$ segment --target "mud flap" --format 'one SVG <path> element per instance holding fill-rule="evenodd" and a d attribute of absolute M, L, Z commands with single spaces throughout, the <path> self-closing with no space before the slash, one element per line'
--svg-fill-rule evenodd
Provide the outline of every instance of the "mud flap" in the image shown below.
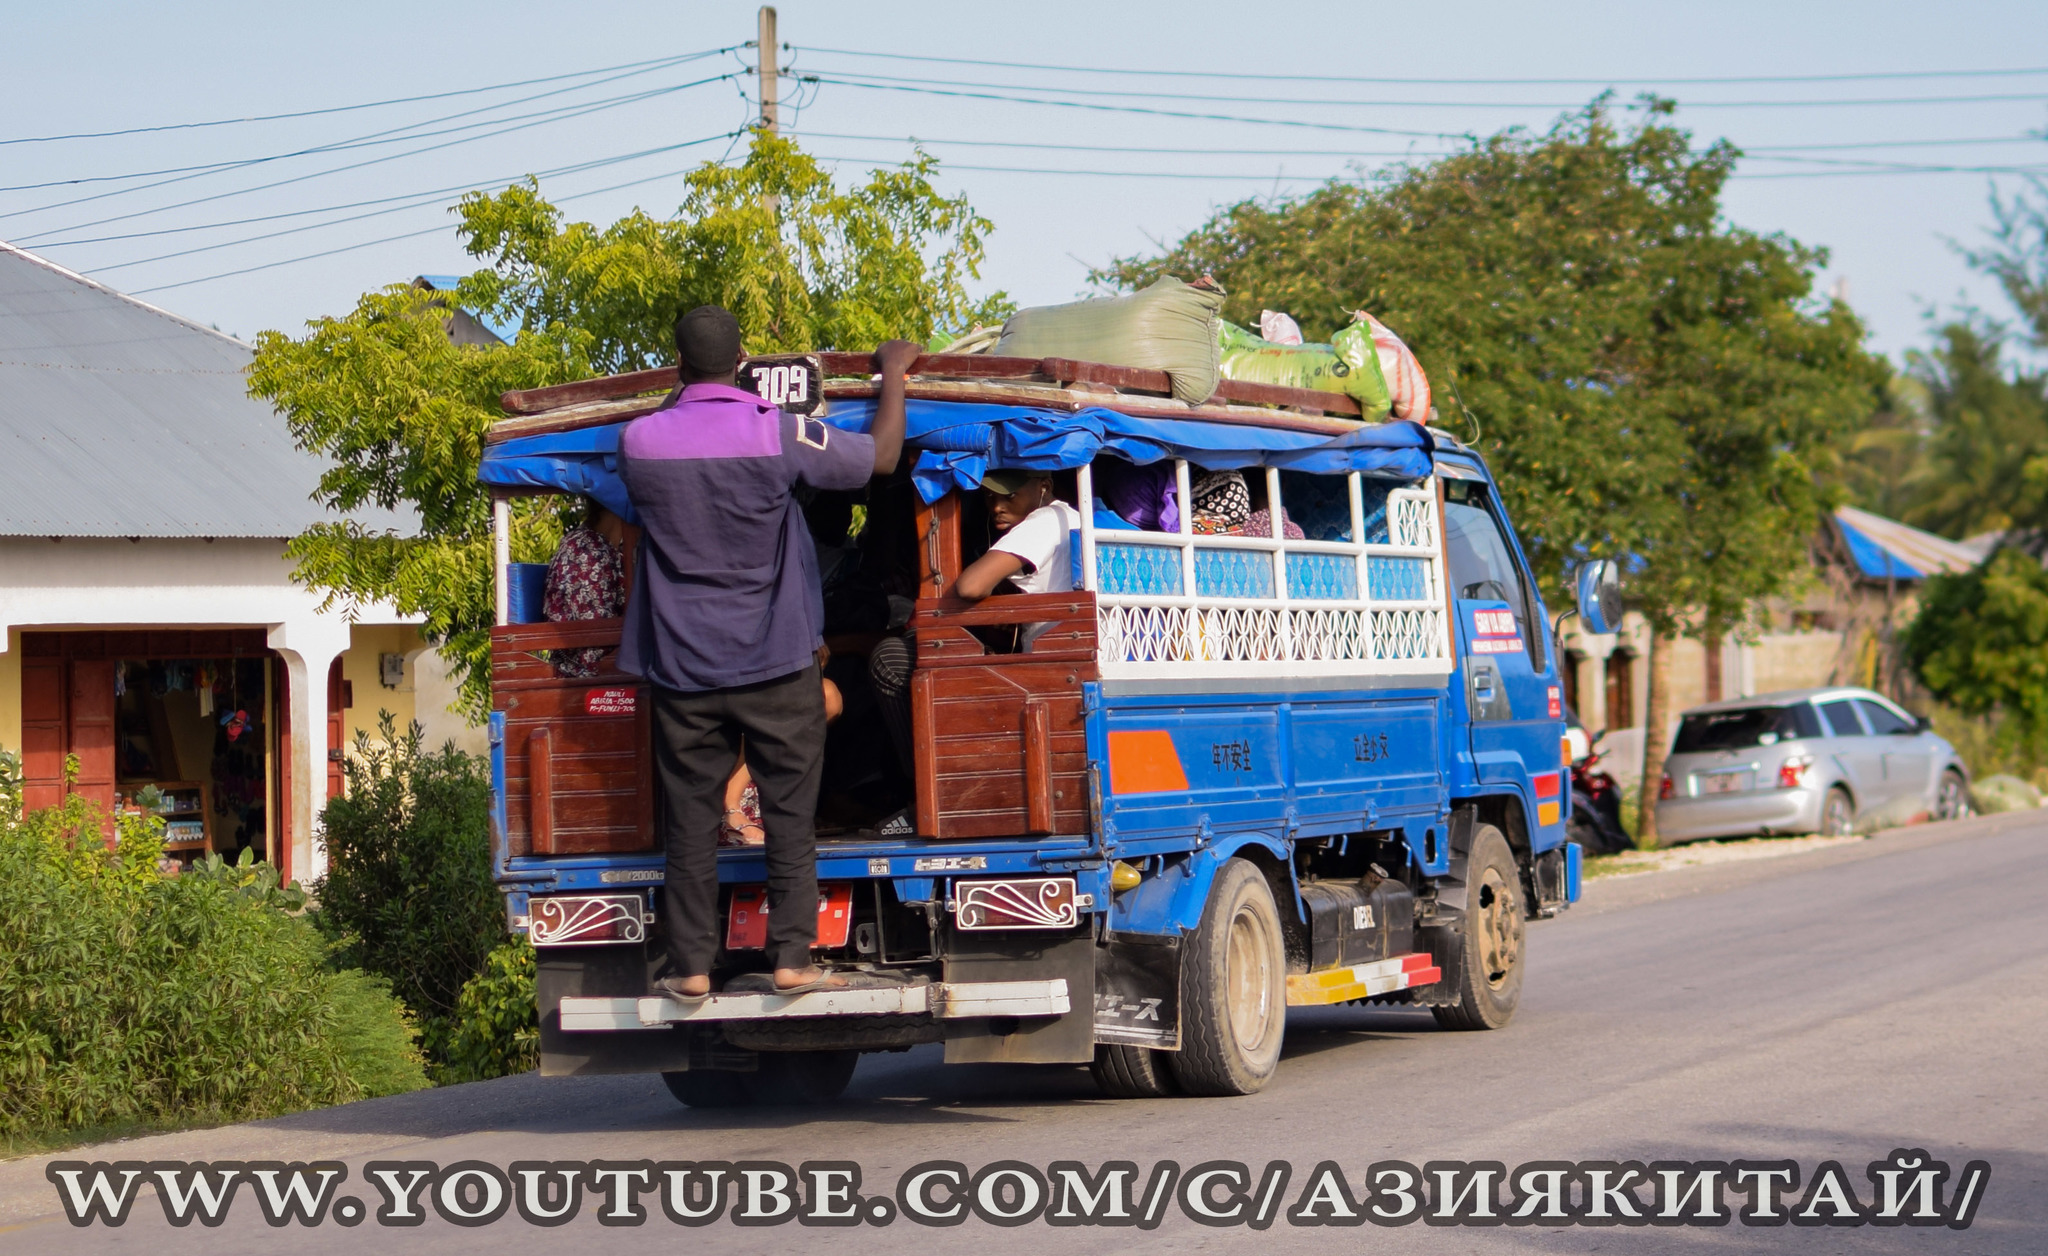
<path fill-rule="evenodd" d="M 1182 937 L 1175 935 L 1110 933 L 1107 945 L 1095 949 L 1094 1037 L 1096 1041 L 1165 1050 L 1180 1049 L 1180 974 Z"/>
<path fill-rule="evenodd" d="M 1092 1061 L 1094 1038 L 1090 1014 L 1094 977 L 1094 942 L 1086 934 L 1054 940 L 1032 939 L 1030 934 L 954 934 L 954 945 L 975 948 L 946 956 L 944 980 L 949 983 L 966 982 L 1066 979 L 1071 1010 L 1057 1017 L 972 1019 L 945 1022 L 945 1062 L 1078 1063 Z"/>

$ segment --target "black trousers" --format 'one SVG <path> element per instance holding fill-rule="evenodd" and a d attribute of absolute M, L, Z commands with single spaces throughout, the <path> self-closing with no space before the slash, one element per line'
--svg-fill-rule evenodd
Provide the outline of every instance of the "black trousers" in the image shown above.
<path fill-rule="evenodd" d="M 725 785 L 744 747 L 748 768 L 758 789 L 766 841 L 769 913 L 767 947 L 775 968 L 804 968 L 816 936 L 817 904 L 815 822 L 826 730 L 821 678 L 814 663 L 797 673 L 747 686 L 700 692 L 679 692 L 652 685 L 656 766 L 663 794 L 666 862 L 664 921 L 671 969 L 678 976 L 708 975 L 720 940 L 716 859 Z"/>

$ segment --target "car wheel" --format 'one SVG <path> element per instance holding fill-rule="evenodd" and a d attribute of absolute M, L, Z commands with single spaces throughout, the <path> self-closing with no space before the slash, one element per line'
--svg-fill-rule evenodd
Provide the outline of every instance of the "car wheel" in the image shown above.
<path fill-rule="evenodd" d="M 1967 786 L 1960 773 L 1950 768 L 1944 772 L 1937 794 L 1932 816 L 1937 820 L 1951 820 L 1965 818 L 1973 814 Z"/>
<path fill-rule="evenodd" d="M 1826 836 L 1846 836 L 1852 834 L 1854 829 L 1854 811 L 1853 804 L 1847 792 L 1839 787 L 1829 789 L 1823 803 L 1820 821 L 1820 834 Z"/>

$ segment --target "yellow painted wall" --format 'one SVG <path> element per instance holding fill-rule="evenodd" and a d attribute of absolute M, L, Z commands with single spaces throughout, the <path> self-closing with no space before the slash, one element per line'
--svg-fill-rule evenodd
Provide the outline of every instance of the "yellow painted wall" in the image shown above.
<path fill-rule="evenodd" d="M 345 745 L 352 746 L 358 730 L 377 740 L 380 711 L 392 712 L 398 732 L 402 735 L 417 713 L 415 705 L 415 667 L 408 663 L 403 680 L 396 688 L 386 688 L 380 679 L 379 656 L 387 653 L 405 656 L 422 648 L 423 640 L 415 627 L 407 625 L 376 626 L 356 625 L 351 630 L 351 648 L 342 655 L 343 678 L 352 684 L 353 705 L 345 715 Z"/>
<path fill-rule="evenodd" d="M 21 749 L 21 703 L 20 666 L 21 634 L 19 629 L 8 629 L 7 651 L 0 655 L 0 748 L 19 753 Z"/>

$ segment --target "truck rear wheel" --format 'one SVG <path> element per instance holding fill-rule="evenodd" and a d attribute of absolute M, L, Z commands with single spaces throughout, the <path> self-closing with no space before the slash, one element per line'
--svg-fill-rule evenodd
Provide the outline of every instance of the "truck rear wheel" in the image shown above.
<path fill-rule="evenodd" d="M 1244 1095 L 1260 1091 L 1277 1070 L 1285 1029 L 1285 954 L 1278 914 L 1270 888 L 1257 868 L 1242 859 L 1231 859 L 1217 872 L 1201 925 L 1183 952 L 1181 1051 L 1170 1055 L 1169 1068 L 1184 1090 L 1193 1095 Z"/>
<path fill-rule="evenodd" d="M 859 1051 L 844 1049 L 761 1053 L 758 1071 L 751 1076 L 750 1086 L 756 1103 L 769 1105 L 794 1105 L 824 1102 L 839 1097 L 850 1083 L 859 1059 Z"/>
<path fill-rule="evenodd" d="M 1522 982 L 1526 916 L 1519 869 L 1506 838 L 1494 825 L 1477 825 L 1466 863 L 1467 904 L 1461 921 L 1451 932 L 1450 954 L 1438 956 L 1448 990 L 1456 995 L 1456 1003 L 1431 1008 L 1440 1027 L 1458 1030 L 1499 1029 L 1508 1023 L 1517 1008 Z"/>
<path fill-rule="evenodd" d="M 662 1073 L 662 1078 L 675 1098 L 691 1108 L 732 1108 L 753 1105 L 784 1105 L 813 1104 L 837 1098 L 849 1084 L 858 1062 L 859 1052 L 852 1050 L 824 1050 L 820 1051 L 761 1052 L 757 1072 L 701 1070 Z"/>
<path fill-rule="evenodd" d="M 1167 1097 L 1179 1093 L 1168 1063 L 1169 1052 L 1122 1044 L 1097 1044 L 1090 1070 L 1098 1086 L 1108 1097 L 1123 1099 Z"/>
<path fill-rule="evenodd" d="M 662 1073 L 663 1080 L 674 1097 L 686 1106 L 704 1109 L 737 1108 L 751 1105 L 754 1101 L 750 1084 L 752 1074 L 726 1071 L 692 1070 Z"/>

